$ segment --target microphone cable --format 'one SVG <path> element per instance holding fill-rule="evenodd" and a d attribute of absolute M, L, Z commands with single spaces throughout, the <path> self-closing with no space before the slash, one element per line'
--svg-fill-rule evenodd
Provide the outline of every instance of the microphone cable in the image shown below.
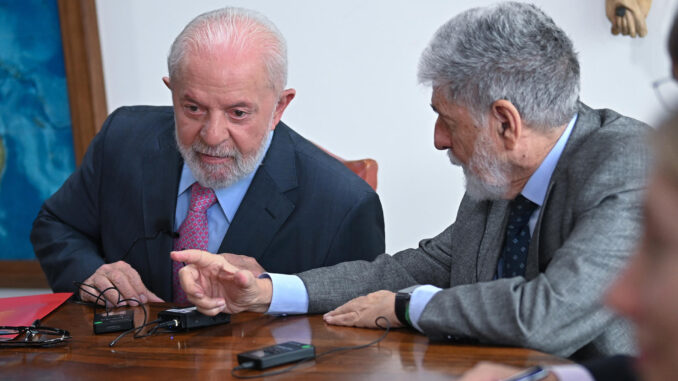
<path fill-rule="evenodd" d="M 176 239 L 180 237 L 179 233 L 172 230 L 164 229 L 156 231 L 154 235 L 148 236 L 140 236 L 135 238 L 124 254 L 119 260 L 124 261 L 128 256 L 139 241 L 155 240 L 159 237 L 161 233 L 169 235 L 171 238 Z"/>

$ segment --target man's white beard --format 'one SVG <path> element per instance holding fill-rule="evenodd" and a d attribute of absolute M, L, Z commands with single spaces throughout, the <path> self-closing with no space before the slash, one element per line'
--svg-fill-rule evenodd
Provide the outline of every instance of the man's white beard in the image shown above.
<path fill-rule="evenodd" d="M 491 151 L 491 141 L 484 131 L 481 131 L 476 141 L 473 154 L 470 159 L 468 165 L 462 164 L 460 160 L 448 148 L 448 156 L 452 164 L 462 167 L 466 181 L 466 193 L 473 199 L 479 201 L 500 199 L 508 192 L 510 184 L 508 177 L 509 170 L 508 165 L 500 160 L 500 158 Z M 491 183 L 477 175 L 482 173 L 486 179 L 491 179 Z"/>
<path fill-rule="evenodd" d="M 198 183 L 204 187 L 215 189 L 225 188 L 237 182 L 249 174 L 256 170 L 257 165 L 262 157 L 265 153 L 269 135 L 271 132 L 270 128 L 263 137 L 258 150 L 253 154 L 249 156 L 245 156 L 234 146 L 227 144 L 213 147 L 206 144 L 198 137 L 194 143 L 189 147 L 183 146 L 179 143 L 178 134 L 176 137 L 177 145 L 182 157 L 187 164 Z M 224 164 L 211 164 L 202 162 L 199 157 L 199 153 L 220 157 L 230 157 L 234 160 Z"/>

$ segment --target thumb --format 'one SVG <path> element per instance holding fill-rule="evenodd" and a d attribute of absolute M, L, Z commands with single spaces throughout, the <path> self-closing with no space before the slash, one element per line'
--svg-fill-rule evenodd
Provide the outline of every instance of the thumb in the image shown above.
<path fill-rule="evenodd" d="M 240 270 L 232 274 L 234 283 L 240 288 L 244 289 L 252 286 L 254 280 L 254 276 L 250 271 L 246 270 Z"/>

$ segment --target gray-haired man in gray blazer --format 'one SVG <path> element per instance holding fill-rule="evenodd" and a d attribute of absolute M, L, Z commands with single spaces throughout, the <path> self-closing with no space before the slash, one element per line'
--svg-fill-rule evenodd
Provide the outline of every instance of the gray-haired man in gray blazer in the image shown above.
<path fill-rule="evenodd" d="M 624 265 L 641 230 L 641 202 L 649 159 L 645 143 L 646 125 L 608 110 L 594 110 L 579 102 L 579 64 L 570 39 L 549 17 L 533 5 L 509 2 L 486 8 L 470 9 L 441 26 L 420 58 L 419 80 L 432 86 L 432 106 L 438 117 L 435 126 L 435 148 L 448 151 L 452 163 L 463 166 L 468 187 L 454 223 L 434 238 L 421 241 L 418 248 L 380 256 L 372 262 L 354 261 L 300 273 L 296 276 L 269 274 L 256 279 L 250 272 L 236 268 L 220 257 L 197 251 L 173 252 L 173 260 L 191 263 L 181 272 L 181 281 L 190 301 L 205 313 L 252 311 L 272 313 L 325 313 L 326 323 L 374 328 L 376 316 L 386 316 L 394 326 L 409 325 L 435 339 L 476 341 L 483 343 L 528 347 L 578 359 L 608 354 L 634 352 L 628 326 L 603 307 L 600 296 L 608 283 Z M 395 294 L 398 290 L 419 284 L 412 292 Z"/>

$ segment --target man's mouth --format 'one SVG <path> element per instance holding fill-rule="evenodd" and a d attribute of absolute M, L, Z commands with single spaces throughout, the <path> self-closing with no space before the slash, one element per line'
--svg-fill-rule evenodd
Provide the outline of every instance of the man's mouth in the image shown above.
<path fill-rule="evenodd" d="M 456 166 L 461 166 L 462 164 L 462 162 L 456 157 L 451 149 L 448 149 L 447 151 L 447 155 L 451 163 Z"/>
<path fill-rule="evenodd" d="M 204 153 L 196 152 L 202 162 L 210 164 L 221 164 L 230 161 L 234 159 L 233 157 L 228 155 L 222 156 L 217 156 Z"/>

